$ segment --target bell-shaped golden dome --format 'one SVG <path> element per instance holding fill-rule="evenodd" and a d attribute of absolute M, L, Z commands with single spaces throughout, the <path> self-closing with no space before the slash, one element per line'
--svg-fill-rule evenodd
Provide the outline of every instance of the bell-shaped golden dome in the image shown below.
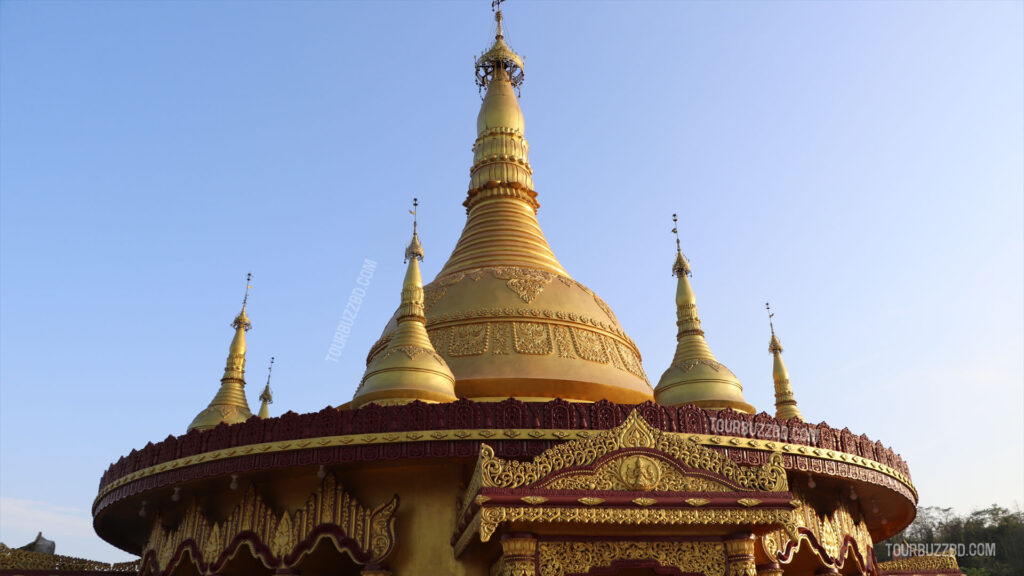
<path fill-rule="evenodd" d="M 678 248 L 672 272 L 678 279 L 676 299 L 677 313 L 677 348 L 670 367 L 663 374 L 655 390 L 655 396 L 659 404 L 672 406 L 691 403 L 709 409 L 731 408 L 738 411 L 753 414 L 755 409 L 743 399 L 741 382 L 727 367 L 717 361 L 705 339 L 696 305 L 696 298 L 688 278 L 691 272 L 689 263 Z"/>
<path fill-rule="evenodd" d="M 252 327 L 246 312 L 246 306 L 249 284 L 241 311 L 232 323 L 235 333 L 231 343 L 220 388 L 210 404 L 198 414 L 190 424 L 186 430 L 198 429 L 203 430 L 213 428 L 222 423 L 233 424 L 243 422 L 252 416 L 245 394 L 244 386 L 246 343 L 245 333 Z"/>
<path fill-rule="evenodd" d="M 396 315 L 396 327 L 386 347 L 373 357 L 368 364 L 364 377 L 352 400 L 351 407 L 356 408 L 371 403 L 386 405 L 407 403 L 416 400 L 427 402 L 449 402 L 457 400 L 454 390 L 455 378 L 442 357 L 435 351 L 426 331 L 423 305 L 424 293 L 419 264 L 424 254 L 415 230 L 412 240 L 406 251 L 408 266 L 402 289 L 401 303 Z"/>
<path fill-rule="evenodd" d="M 543 235 L 535 214 L 539 206 L 534 189 L 523 120 L 516 92 L 523 79 L 522 60 L 504 43 L 498 12 L 499 26 L 495 44 L 476 61 L 477 81 L 486 92 L 479 115 L 469 189 L 466 201 L 467 221 L 459 241 L 437 278 L 425 287 L 426 328 L 435 347 L 454 373 L 456 396 L 478 400 L 527 399 L 608 400 L 621 403 L 639 403 L 653 399 L 653 391 L 645 375 L 636 345 L 624 332 L 610 308 L 600 297 L 570 276 L 559 263 Z M 395 337 L 397 326 L 394 318 L 368 356 L 368 363 L 373 365 Z"/>

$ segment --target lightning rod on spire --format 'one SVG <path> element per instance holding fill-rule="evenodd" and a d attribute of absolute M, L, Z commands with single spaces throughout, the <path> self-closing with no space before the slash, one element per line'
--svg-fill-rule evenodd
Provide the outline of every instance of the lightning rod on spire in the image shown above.
<path fill-rule="evenodd" d="M 270 385 L 272 370 L 275 359 L 274 357 L 271 357 L 268 368 L 268 374 L 267 379 L 266 386 L 264 390 L 260 396 L 260 400 L 267 403 L 273 403 L 272 392 Z"/>
<path fill-rule="evenodd" d="M 413 202 L 413 209 L 408 212 L 413 215 L 414 219 L 413 235 L 415 236 L 417 234 L 418 214 L 418 198 L 414 197 Z"/>
<path fill-rule="evenodd" d="M 413 209 L 408 211 L 413 217 L 413 231 L 412 238 L 405 252 L 405 257 L 404 262 L 408 263 L 409 259 L 416 258 L 422 261 L 424 257 L 424 252 L 417 235 L 418 217 L 418 198 L 413 198 Z"/>
<path fill-rule="evenodd" d="M 249 293 L 250 288 L 251 290 L 251 284 L 252 272 L 248 272 L 246 280 L 246 285 L 245 294 L 243 300 L 243 310 L 247 304 L 247 300 Z"/>
<path fill-rule="evenodd" d="M 672 217 L 673 223 L 673 228 L 671 231 L 675 236 L 677 248 L 677 252 L 681 252 L 681 248 L 679 236 L 678 231 L 678 221 L 677 214 L 673 213 Z"/>

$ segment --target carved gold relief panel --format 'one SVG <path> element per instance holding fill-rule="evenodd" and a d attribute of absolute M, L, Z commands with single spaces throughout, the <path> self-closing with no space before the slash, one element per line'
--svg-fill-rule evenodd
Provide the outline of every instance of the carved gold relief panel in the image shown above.
<path fill-rule="evenodd" d="M 211 521 L 195 501 L 188 507 L 178 525 L 172 528 L 165 528 L 158 517 L 142 553 L 143 572 L 167 574 L 184 559 L 187 551 L 203 573 L 215 572 L 243 546 L 248 546 L 267 568 L 295 567 L 317 542 L 326 539 L 359 564 L 379 562 L 392 552 L 395 542 L 394 522 L 398 503 L 398 497 L 372 510 L 364 507 L 347 493 L 331 476 L 327 476 L 303 508 L 297 511 L 279 513 L 266 503 L 254 488 L 250 487 L 243 499 L 224 522 Z"/>
<path fill-rule="evenodd" d="M 662 479 L 665 458 L 669 459 L 687 468 L 715 475 L 718 479 L 710 480 L 721 486 L 731 485 L 730 489 L 773 492 L 784 492 L 789 489 L 781 455 L 773 454 L 769 456 L 769 463 L 761 466 L 743 466 L 716 452 L 678 435 L 665 432 L 650 426 L 635 409 L 620 426 L 591 436 L 554 446 L 529 462 L 502 459 L 495 456 L 493 449 L 485 444 L 481 448 L 476 471 L 470 485 L 468 493 L 472 494 L 481 487 L 514 488 L 527 485 L 547 486 L 544 480 L 550 477 L 552 482 L 558 481 L 553 472 L 581 466 L 590 466 L 606 455 L 619 450 L 634 449 L 647 449 L 660 453 L 662 457 L 644 456 L 640 459 L 624 455 L 625 460 L 616 460 L 608 464 L 607 470 L 599 473 L 614 485 L 630 486 L 625 477 L 633 478 L 637 482 L 659 485 Z M 659 478 L 652 482 L 655 473 Z"/>
<path fill-rule="evenodd" d="M 465 324 L 452 327 L 452 336 L 449 348 L 449 352 L 452 356 L 457 357 L 477 355 L 483 354 L 486 350 L 488 341 L 489 327 L 489 323 L 483 323 L 479 324 Z"/>
<path fill-rule="evenodd" d="M 821 514 L 810 505 L 799 491 L 793 490 L 800 504 L 793 513 L 793 532 L 782 529 L 767 533 L 762 539 L 762 547 L 771 560 L 784 563 L 790 561 L 795 551 L 802 544 L 806 544 L 827 565 L 842 568 L 847 556 L 845 545 L 854 547 L 854 556 L 864 569 L 874 559 L 873 542 L 863 517 L 855 518 L 845 501 L 841 501 L 837 509 L 832 514 Z"/>
<path fill-rule="evenodd" d="M 553 347 L 548 324 L 525 322 L 513 322 L 514 330 L 514 339 L 516 351 L 522 354 L 541 355 L 550 355 L 553 351 Z"/>
<path fill-rule="evenodd" d="M 723 546 L 718 542 L 661 542 L 605 541 L 567 542 L 543 541 L 538 544 L 538 556 L 539 576 L 571 576 L 589 573 L 592 568 L 607 567 L 618 561 L 630 560 L 653 561 L 664 567 L 674 567 L 687 574 L 702 574 L 708 576 L 724 576 L 726 571 L 726 558 Z"/>

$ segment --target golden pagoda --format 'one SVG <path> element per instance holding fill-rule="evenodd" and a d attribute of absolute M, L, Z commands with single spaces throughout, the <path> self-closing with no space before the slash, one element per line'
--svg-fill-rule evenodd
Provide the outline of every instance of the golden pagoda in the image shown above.
<path fill-rule="evenodd" d="M 365 373 L 351 402 L 312 413 L 268 417 L 269 373 L 259 417 L 249 418 L 244 392 L 245 313 L 240 314 L 220 394 L 184 434 L 129 452 L 105 471 L 92 509 L 96 533 L 113 545 L 140 556 L 137 576 L 423 576 L 629 576 L 663 574 L 717 576 L 842 575 L 960 575 L 953 556 L 924 556 L 883 563 L 876 560 L 875 546 L 905 528 L 915 517 L 918 496 L 905 462 L 889 448 L 843 428 L 804 422 L 796 407 L 772 324 L 776 417 L 746 403 L 739 380 L 711 354 L 697 310 L 689 266 L 676 235 L 677 348 L 655 391 L 647 381 L 637 348 L 606 303 L 562 268 L 542 234 L 518 92 L 524 80 L 523 60 L 505 42 L 500 2 L 495 2 L 496 37 L 475 63 L 476 81 L 484 95 L 477 121 L 464 230 L 438 276 L 424 287 L 419 266 L 424 254 L 414 223 L 399 306 L 367 358 Z M 219 409 L 237 408 L 230 417 Z"/>
<path fill-rule="evenodd" d="M 259 417 L 264 419 L 269 418 L 269 404 L 273 403 L 273 397 L 270 385 L 271 375 L 274 362 L 274 357 L 271 357 L 268 369 L 268 375 L 265 387 L 259 397 L 261 405 L 258 415 Z"/>
<path fill-rule="evenodd" d="M 782 359 L 783 348 L 775 333 L 772 319 L 774 315 L 770 310 L 770 306 L 766 302 L 766 307 L 769 311 L 769 316 L 771 335 L 769 346 L 769 351 L 773 357 L 773 380 L 775 388 L 776 408 L 776 418 L 782 420 L 797 419 L 802 421 L 803 417 L 798 408 L 789 379 L 788 371 Z"/>
<path fill-rule="evenodd" d="M 366 372 L 350 406 L 356 408 L 372 402 L 381 405 L 406 403 L 418 400 L 425 402 L 451 402 L 456 400 L 454 385 L 455 378 L 444 359 L 435 351 L 425 327 L 424 306 L 424 291 L 419 265 L 425 255 L 416 231 L 416 223 L 414 219 L 413 235 L 405 254 L 407 269 L 401 293 L 401 302 L 396 315 L 397 326 L 383 351 L 374 355 L 368 363 Z M 414 218 L 419 200 L 414 199 Z"/>
<path fill-rule="evenodd" d="M 655 391 L 657 402 L 664 405 L 694 404 L 709 409 L 731 408 L 752 415 L 756 410 L 743 399 L 741 382 L 728 368 L 717 360 L 706 342 L 696 304 L 696 298 L 689 279 L 692 272 L 688 261 L 682 252 L 678 235 L 677 215 L 673 214 L 673 232 L 676 236 L 676 256 L 672 269 L 673 275 L 677 277 L 676 305 L 677 309 L 677 348 L 671 364 L 662 376 Z"/>
<path fill-rule="evenodd" d="M 220 388 L 208 406 L 199 413 L 188 426 L 189 431 L 194 429 L 203 430 L 212 428 L 222 423 L 233 424 L 243 422 L 252 416 L 244 391 L 245 383 L 245 365 L 246 343 L 245 333 L 251 329 L 252 325 L 246 313 L 246 309 L 251 273 L 247 278 L 246 292 L 240 312 L 230 325 L 236 330 L 231 342 Z"/>

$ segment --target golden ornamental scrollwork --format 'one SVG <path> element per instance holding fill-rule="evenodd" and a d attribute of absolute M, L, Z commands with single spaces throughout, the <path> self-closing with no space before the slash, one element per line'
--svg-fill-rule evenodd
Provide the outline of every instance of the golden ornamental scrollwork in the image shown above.
<path fill-rule="evenodd" d="M 439 324 L 471 320 L 481 318 L 499 318 L 508 317 L 517 318 L 530 317 L 548 319 L 574 323 L 608 332 L 636 346 L 616 321 L 607 322 L 581 313 L 547 308 L 529 307 L 483 307 L 471 309 L 428 315 L 427 322 L 428 330 Z M 434 281 L 438 286 L 431 285 L 424 288 L 427 298 L 427 308 L 429 311 L 432 296 L 439 301 L 438 295 L 456 283 L 450 282 L 450 277 Z M 455 278 L 462 274 L 477 280 L 483 272 L 479 269 L 472 272 L 458 273 Z"/>
<path fill-rule="evenodd" d="M 874 557 L 872 537 L 862 516 L 851 511 L 847 501 L 841 500 L 832 514 L 821 514 L 810 505 L 800 491 L 794 490 L 798 502 L 793 514 L 793 524 L 790 530 L 774 530 L 764 535 L 761 540 L 762 548 L 769 558 L 776 562 L 787 563 L 798 548 L 806 543 L 825 565 L 842 569 L 848 555 L 846 547 L 851 545 L 854 549 L 853 556 L 862 568 L 866 569 Z"/>
<path fill-rule="evenodd" d="M 725 492 L 734 490 L 732 486 L 701 475 L 684 472 L 674 465 L 654 456 L 633 454 L 606 460 L 593 470 L 583 470 L 579 473 L 568 473 L 545 483 L 545 489 L 562 490 L 615 490 L 671 492 Z"/>
<path fill-rule="evenodd" d="M 564 443 L 549 449 L 529 462 L 520 462 L 496 457 L 493 448 L 485 444 L 481 448 L 476 471 L 467 493 L 474 493 L 481 487 L 514 488 L 527 485 L 542 485 L 542 481 L 554 472 L 576 467 L 590 466 L 606 455 L 625 449 L 646 449 L 669 458 L 690 469 L 708 472 L 724 480 L 734 490 L 784 492 L 789 489 L 780 454 L 770 454 L 768 463 L 760 466 L 742 466 L 712 450 L 699 445 L 680 435 L 674 435 L 652 427 L 634 410 L 622 425 L 585 438 Z M 656 487 L 663 477 L 662 467 L 653 456 L 643 455 L 644 460 L 623 461 L 613 472 L 624 486 L 635 486 L 639 483 L 650 483 Z"/>
<path fill-rule="evenodd" d="M 487 350 L 488 338 L 490 323 L 481 323 L 479 324 L 465 324 L 454 326 L 452 329 L 451 340 L 449 346 L 449 354 L 454 357 L 481 355 Z"/>
<path fill-rule="evenodd" d="M 724 576 L 726 572 L 726 559 L 722 544 L 717 542 L 657 542 L 635 541 L 589 541 L 583 542 L 561 541 L 543 541 L 538 544 L 539 576 L 564 576 L 589 573 L 591 569 L 610 566 L 617 561 L 628 560 L 649 560 L 657 562 L 662 566 L 678 568 L 683 574 L 700 574 L 708 576 Z"/>
<path fill-rule="evenodd" d="M 495 278 L 506 281 L 506 286 L 518 296 L 524 303 L 531 303 L 556 276 L 554 273 L 535 269 L 518 267 L 499 266 L 489 269 Z"/>
<path fill-rule="evenodd" d="M 554 350 L 549 325 L 541 323 L 525 322 L 513 322 L 514 343 L 516 352 L 523 354 L 536 355 L 550 355 Z"/>
<path fill-rule="evenodd" d="M 409 359 L 413 359 L 422 354 L 428 354 L 436 361 L 443 364 L 444 362 L 443 358 L 433 350 L 419 346 L 407 345 L 405 346 L 391 347 L 382 352 L 379 359 L 382 360 L 394 354 L 399 353 L 405 354 Z"/>
<path fill-rule="evenodd" d="M 242 500 L 223 522 L 212 521 L 194 500 L 186 509 L 178 525 L 167 529 L 158 516 L 142 552 L 143 572 L 165 575 L 189 555 L 202 573 L 218 570 L 245 545 L 268 568 L 292 568 L 321 540 L 327 539 L 341 552 L 346 554 L 359 564 L 378 563 L 390 554 L 395 544 L 395 514 L 398 504 L 398 497 L 374 509 L 366 508 L 348 494 L 329 474 L 302 508 L 296 511 L 278 512 L 266 503 L 254 487 L 250 486 Z"/>
<path fill-rule="evenodd" d="M 556 278 L 567 287 L 579 289 L 591 296 L 598 307 L 613 323 L 619 322 L 608 304 L 591 290 L 574 279 L 551 272 L 532 268 L 509 266 L 495 266 L 478 268 L 446 275 L 438 278 L 424 288 L 424 306 L 428 310 L 447 294 L 448 289 L 466 279 L 476 282 L 488 273 L 498 280 L 504 280 L 507 288 L 514 293 L 525 303 L 532 303 L 543 290 Z"/>
<path fill-rule="evenodd" d="M 879 563 L 879 571 L 883 574 L 891 572 L 929 572 L 945 574 L 961 574 L 955 554 L 939 554 L 937 555 L 924 555 L 887 561 Z"/>
<path fill-rule="evenodd" d="M 453 357 L 481 356 L 488 352 L 492 355 L 507 355 L 513 352 L 524 355 L 554 356 L 567 359 L 581 358 L 593 362 L 612 366 L 647 381 L 637 351 L 608 334 L 581 327 L 560 325 L 551 321 L 557 314 L 549 312 L 545 315 L 530 314 L 525 316 L 538 318 L 537 322 L 499 319 L 476 320 L 451 326 L 431 327 L 428 332 L 433 345 Z M 384 351 L 389 337 L 385 336 L 374 348 L 370 355 L 371 362 Z M 499 310 L 492 311 L 499 317 L 519 318 L 513 309 Z M 480 311 L 479 318 L 489 318 L 486 311 Z"/>
<path fill-rule="evenodd" d="M 469 537 L 474 533 L 479 533 L 480 541 L 488 542 L 499 525 L 514 522 L 637 525 L 714 525 L 729 526 L 789 524 L 792 516 L 792 510 L 764 508 L 736 509 L 646 508 L 592 507 L 537 507 L 511 506 L 507 507 L 482 507 L 467 530 L 460 536 L 455 552 L 460 553 L 469 542 Z"/>

